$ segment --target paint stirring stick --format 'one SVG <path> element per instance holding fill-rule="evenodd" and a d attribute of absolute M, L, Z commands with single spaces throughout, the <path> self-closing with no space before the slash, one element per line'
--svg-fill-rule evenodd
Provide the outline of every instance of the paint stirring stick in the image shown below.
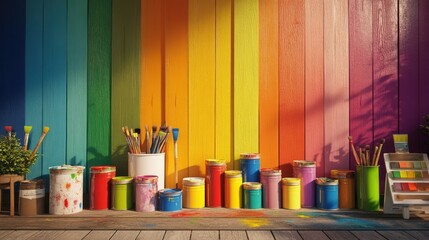
<path fill-rule="evenodd" d="M 179 131 L 179 128 L 174 128 L 172 129 L 174 144 L 174 160 L 175 176 L 176 188 L 178 188 L 178 173 L 177 169 L 178 155 L 178 150 L 177 143 Z"/>
<path fill-rule="evenodd" d="M 32 127 L 33 126 L 24 126 L 24 134 L 25 132 L 24 139 L 24 151 L 26 151 L 28 146 L 29 135 L 31 131 Z"/>
<path fill-rule="evenodd" d="M 49 127 L 45 126 L 43 129 L 43 131 L 39 139 L 35 148 L 34 148 L 32 153 L 31 154 L 29 159 L 32 160 L 37 152 L 39 147 L 40 147 L 41 144 L 49 130 Z"/>
<path fill-rule="evenodd" d="M 12 128 L 13 130 L 12 126 L 4 126 L 5 131 L 8 133 L 8 137 L 10 141 L 12 134 L 11 135 L 12 131 Z"/>

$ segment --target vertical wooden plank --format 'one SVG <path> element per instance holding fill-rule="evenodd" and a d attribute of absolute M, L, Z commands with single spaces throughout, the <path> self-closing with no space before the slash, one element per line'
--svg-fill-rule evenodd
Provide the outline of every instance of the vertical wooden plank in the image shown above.
<path fill-rule="evenodd" d="M 232 47 L 232 0 L 216 0 L 216 16 L 215 51 L 216 65 L 215 74 L 215 157 L 218 159 L 222 159 L 226 160 L 228 169 L 233 169 L 233 152 L 232 129 Z"/>
<path fill-rule="evenodd" d="M 323 65 L 324 59 L 323 41 L 324 37 L 323 30 L 323 15 L 324 2 L 317 0 L 306 0 L 305 5 L 305 78 L 305 159 L 315 161 L 317 166 L 316 173 L 317 177 L 324 176 L 324 69 Z"/>
<path fill-rule="evenodd" d="M 304 159 L 304 153 L 305 136 L 304 127 L 304 116 L 305 112 L 304 107 L 304 32 L 304 1 L 300 0 L 279 0 L 279 85 L 279 126 L 280 134 L 279 142 L 280 166 L 284 175 L 288 176 L 292 175 L 292 163 L 294 159 Z"/>
<path fill-rule="evenodd" d="M 115 231 L 113 230 L 93 230 L 87 235 L 82 239 L 89 240 L 107 239 L 109 239 L 114 235 Z"/>
<path fill-rule="evenodd" d="M 429 68 L 426 66 L 429 66 L 429 9 L 429 1 L 419 1 L 419 14 L 418 12 L 419 18 L 419 93 L 420 115 L 420 121 L 422 121 L 424 115 L 429 114 L 429 103 L 427 100 L 427 94 L 429 91 Z M 426 136 L 425 138 L 421 138 L 420 145 L 421 143 L 421 151 L 429 153 L 429 146 L 428 142 L 429 138 Z"/>
<path fill-rule="evenodd" d="M 89 0 L 88 5 L 88 82 L 87 90 L 88 92 L 87 100 L 88 104 L 87 141 L 87 166 L 89 170 L 91 166 L 103 165 L 108 165 L 112 164 L 111 157 L 111 81 L 112 35 L 112 4 L 111 0 Z"/>
<path fill-rule="evenodd" d="M 166 231 L 166 233 L 163 239 L 166 240 L 189 240 L 191 236 L 191 231 L 177 230 L 168 230 L 170 231 Z"/>
<path fill-rule="evenodd" d="M 259 148 L 259 123 L 258 119 L 259 103 L 259 70 L 258 66 L 259 60 L 259 29 L 258 25 L 259 21 L 259 13 L 258 1 L 254 0 L 235 0 L 234 5 L 234 70 L 234 94 L 234 151 L 234 169 L 240 169 L 239 162 L 240 154 L 244 152 L 258 152 Z"/>
<path fill-rule="evenodd" d="M 165 231 L 161 230 L 156 230 L 152 231 L 148 230 L 142 230 L 136 239 L 139 240 L 162 240 L 165 234 Z"/>
<path fill-rule="evenodd" d="M 368 144 L 372 145 L 373 141 L 373 80 L 372 69 L 373 57 L 372 44 L 372 0 L 353 0 L 349 2 L 349 18 L 350 70 L 350 134 L 353 138 L 355 147 Z M 350 169 L 355 169 L 356 164 L 353 155 L 349 153 L 350 161 Z M 344 141 L 348 141 L 346 138 Z"/>
<path fill-rule="evenodd" d="M 299 233 L 304 240 L 318 239 L 323 240 L 329 240 L 329 237 L 326 236 L 323 231 L 299 231 Z"/>
<path fill-rule="evenodd" d="M 140 106 L 139 108 L 140 98 L 139 93 L 140 89 L 140 0 L 112 0 L 112 79 L 111 112 L 112 116 L 111 121 L 112 161 L 117 167 L 117 175 L 127 175 L 127 156 L 128 148 L 121 130 L 122 125 L 132 128 L 139 126 Z"/>
<path fill-rule="evenodd" d="M 87 8 L 88 4 L 87 0 L 78 0 L 74 1 L 68 1 L 67 34 L 67 142 L 66 163 L 72 165 L 86 166 L 87 160 L 86 152 L 87 146 L 87 57 Z M 84 181 L 84 190 L 86 193 L 86 174 L 89 170 L 85 168 Z"/>
<path fill-rule="evenodd" d="M 140 126 L 144 133 L 144 127 L 146 124 L 150 128 L 154 125 L 160 126 L 161 122 L 162 98 L 161 100 L 162 90 L 162 81 L 161 77 L 162 73 L 161 69 L 162 65 L 162 51 L 161 47 L 162 41 L 163 22 L 161 9 L 162 1 L 150 0 L 141 0 L 141 70 L 140 101 Z"/>
<path fill-rule="evenodd" d="M 60 239 L 65 240 L 80 240 L 86 236 L 88 233 L 89 235 L 90 230 L 65 230 L 59 237 Z M 91 2 L 92 0 L 88 1 Z"/>
<path fill-rule="evenodd" d="M 399 87 L 399 132 L 408 134 L 408 139 L 410 152 L 420 152 L 419 139 L 419 125 L 421 120 L 419 110 L 419 94 L 415 94 L 419 92 L 419 65 L 417 64 L 419 60 L 419 47 L 418 43 L 419 33 L 419 15 L 419 2 L 410 0 L 399 0 L 399 61 L 399 67 L 398 71 L 399 77 L 398 83 Z"/>
<path fill-rule="evenodd" d="M 140 231 L 136 230 L 119 230 L 109 239 L 114 240 L 131 239 L 136 239 L 137 237 L 140 233 Z"/>
<path fill-rule="evenodd" d="M 272 231 L 273 234 L 276 240 L 300 240 L 302 239 L 297 231 Z"/>
<path fill-rule="evenodd" d="M 259 1 L 259 65 L 259 146 L 262 160 L 261 165 L 262 168 L 277 168 L 279 165 L 279 124 L 278 120 L 279 114 L 279 101 L 278 80 L 279 76 L 278 71 L 279 67 L 278 64 L 279 56 L 278 52 L 279 40 L 279 21 L 278 0 L 271 1 Z"/>
<path fill-rule="evenodd" d="M 383 152 L 394 152 L 392 134 L 398 132 L 398 0 L 378 0 L 373 2 L 373 60 L 374 64 L 373 68 L 374 86 L 374 141 L 378 141 L 382 138 L 387 138 L 383 148 Z M 384 188 L 385 172 L 384 161 L 381 157 L 380 162 L 380 191 L 383 192 Z"/>
<path fill-rule="evenodd" d="M 215 117 L 215 40 L 215 0 L 202 1 L 196 0 L 189 0 L 189 86 L 189 168 L 189 172 L 190 176 L 205 176 L 205 159 L 214 158 L 214 142 L 215 138 L 214 131 L 215 127 L 214 123 Z"/>
<path fill-rule="evenodd" d="M 43 0 L 27 0 L 26 5 L 26 26 L 25 49 L 25 124 L 33 127 L 29 138 L 29 149 L 34 149 L 37 143 L 39 135 L 42 131 L 42 109 L 43 105 L 42 101 L 43 97 Z M 42 175 L 42 169 L 43 155 L 39 155 L 38 159 L 33 166 L 31 166 L 29 175 L 27 173 L 27 179 L 32 179 Z M 43 144 L 39 149 L 39 153 L 43 153 Z"/>
<path fill-rule="evenodd" d="M 263 230 L 265 231 L 247 231 L 247 233 L 249 240 L 257 240 L 262 239 L 269 240 L 273 240 L 275 239 L 272 233 L 268 230 Z"/>
<path fill-rule="evenodd" d="M 209 240 L 218 240 L 219 238 L 219 231 L 215 231 L 199 230 L 193 230 L 191 234 L 191 238 L 189 239 L 194 240 L 202 239 Z"/>
<path fill-rule="evenodd" d="M 349 121 L 345 120 L 349 117 L 349 65 L 348 32 L 348 2 L 340 0 L 325 0 L 324 13 L 324 47 L 325 93 L 325 122 L 325 176 L 328 176 L 331 169 L 349 169 L 349 149 L 347 140 L 349 132 Z"/>
<path fill-rule="evenodd" d="M 178 149 L 178 168 L 179 180 L 180 186 L 182 177 L 189 177 L 188 166 L 189 153 L 188 116 L 188 0 L 174 0 L 165 5 L 165 101 L 166 121 L 173 126 L 179 128 Z M 169 141 L 167 146 L 166 163 L 166 187 L 175 187 L 174 162 L 174 154 L 173 141 Z"/>
<path fill-rule="evenodd" d="M 66 99 L 67 93 L 66 89 L 67 45 L 67 0 L 44 0 L 44 23 L 43 27 L 44 31 L 43 40 L 43 125 L 51 127 L 49 133 L 45 139 L 43 153 L 42 173 L 48 181 L 49 167 L 64 164 L 66 156 L 66 134 L 67 108 Z M 33 133 L 38 135 L 41 133 Z"/>
<path fill-rule="evenodd" d="M 232 230 L 234 231 L 220 231 L 220 239 L 225 240 L 245 240 L 249 239 L 247 237 L 246 231 L 242 230 L 243 231 L 238 231 Z"/>
<path fill-rule="evenodd" d="M 2 94 L 0 94 L 0 119 L 1 135 L 6 135 L 4 126 L 9 125 L 13 127 L 13 131 L 17 132 L 17 138 L 23 139 L 23 131 L 25 112 L 25 38 L 26 29 L 25 26 L 26 7 L 25 0 L 13 1 L 8 0 L 0 2 L 0 33 L 2 37 L 0 39 L 0 78 L 2 86 Z"/>

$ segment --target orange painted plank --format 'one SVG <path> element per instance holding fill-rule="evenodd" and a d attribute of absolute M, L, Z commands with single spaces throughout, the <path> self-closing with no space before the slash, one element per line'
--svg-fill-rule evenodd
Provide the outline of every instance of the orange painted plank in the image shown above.
<path fill-rule="evenodd" d="M 305 142 L 304 137 L 305 110 L 304 101 L 305 100 L 304 93 L 304 0 L 280 0 L 279 3 L 279 90 L 279 128 L 280 132 L 279 139 L 280 166 L 284 176 L 292 176 L 292 168 L 291 163 L 296 159 L 304 159 L 304 146 Z"/>
<path fill-rule="evenodd" d="M 172 126 L 179 128 L 178 147 L 178 160 L 179 186 L 181 188 L 181 179 L 188 176 L 188 161 L 189 151 L 188 147 L 189 142 L 188 137 L 188 0 L 169 0 L 165 7 L 165 100 L 165 118 L 167 123 Z M 173 141 L 170 137 L 166 151 L 166 187 L 170 188 L 175 186 Z"/>
<path fill-rule="evenodd" d="M 323 64 L 324 60 L 323 45 L 323 9 L 324 5 L 323 1 L 317 0 L 306 0 L 305 3 L 305 159 L 309 160 L 316 161 L 316 175 L 320 177 L 324 176 L 324 69 Z"/>
<path fill-rule="evenodd" d="M 325 175 L 328 176 L 330 169 L 348 169 L 349 165 L 349 147 L 347 139 L 349 132 L 349 60 L 348 37 L 348 2 L 341 0 L 325 0 L 324 13 L 324 59 L 325 81 L 325 122 Z"/>
<path fill-rule="evenodd" d="M 162 97 L 162 55 L 162 28 L 163 24 L 162 13 L 162 1 L 154 0 L 141 0 L 141 68 L 140 93 L 140 125 L 143 134 L 145 125 L 146 125 L 150 128 L 154 125 L 160 126 L 162 119 L 162 112 L 163 104 Z"/>
<path fill-rule="evenodd" d="M 278 97 L 278 47 L 279 43 L 278 38 L 278 27 L 279 23 L 278 14 L 278 0 L 270 1 L 259 1 L 259 8 L 259 82 L 259 146 L 261 157 L 261 168 L 277 168 L 279 164 L 279 146 L 278 133 L 279 129 L 278 116 L 279 116 L 278 107 L 279 102 Z"/>

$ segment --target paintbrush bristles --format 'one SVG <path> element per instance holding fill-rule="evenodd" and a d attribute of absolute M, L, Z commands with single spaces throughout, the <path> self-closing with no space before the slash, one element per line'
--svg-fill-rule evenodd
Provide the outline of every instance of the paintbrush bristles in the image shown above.
<path fill-rule="evenodd" d="M 32 160 L 37 152 L 41 144 L 49 130 L 49 127 L 44 126 L 43 131 L 38 141 L 36 146 L 33 150 L 33 151 L 30 156 L 30 160 Z"/>

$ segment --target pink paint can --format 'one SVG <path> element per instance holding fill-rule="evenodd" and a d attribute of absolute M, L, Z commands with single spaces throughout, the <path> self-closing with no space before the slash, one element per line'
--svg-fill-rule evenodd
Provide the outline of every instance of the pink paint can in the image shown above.
<path fill-rule="evenodd" d="M 152 175 L 145 175 L 141 176 L 135 176 L 135 190 L 136 202 L 135 200 L 136 211 L 147 212 L 151 211 L 155 211 L 157 207 L 156 205 L 157 201 L 158 181 L 158 176 Z"/>
<path fill-rule="evenodd" d="M 315 207 L 315 194 L 316 188 L 315 184 L 316 176 L 316 167 L 315 162 L 311 161 L 301 160 L 293 160 L 293 171 L 294 177 L 301 179 L 301 207 Z"/>
<path fill-rule="evenodd" d="M 260 180 L 262 185 L 263 199 L 263 207 L 266 208 L 274 209 L 278 209 L 280 208 L 281 198 L 281 191 L 282 183 L 281 170 L 278 170 L 269 168 L 265 168 L 260 170 Z"/>

